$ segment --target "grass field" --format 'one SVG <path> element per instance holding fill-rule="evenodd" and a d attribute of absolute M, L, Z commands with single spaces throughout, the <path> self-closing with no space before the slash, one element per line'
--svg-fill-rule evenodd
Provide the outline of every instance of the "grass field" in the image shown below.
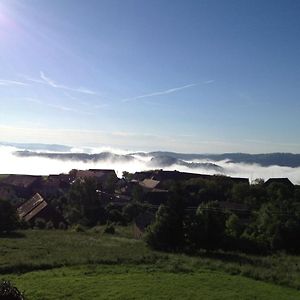
<path fill-rule="evenodd" d="M 300 293 L 295 290 L 238 276 L 229 275 L 224 273 L 214 271 L 200 270 L 198 272 L 178 273 L 168 272 L 145 266 L 134 266 L 122 265 L 114 266 L 100 265 L 98 266 L 70 267 L 43 271 L 32 272 L 19 276 L 14 275 L 7 277 L 11 280 L 19 287 L 26 292 L 28 299 L 37 300 L 71 299 L 75 300 L 84 299 L 204 299 L 208 300 L 233 299 L 267 299 L 274 300 L 279 299 L 298 300 Z"/>
<path fill-rule="evenodd" d="M 196 256 L 192 257 L 185 255 L 156 252 L 147 248 L 143 241 L 131 239 L 131 227 L 124 228 L 119 227 L 115 235 L 102 234 L 103 229 L 99 228 L 83 232 L 60 231 L 50 230 L 46 231 L 38 230 L 21 231 L 9 237 L 0 237 L 0 279 L 9 279 L 28 294 L 28 299 L 207 299 L 300 299 L 300 256 L 289 256 L 282 253 L 272 256 L 253 256 L 237 253 L 212 252 L 208 253 L 203 252 Z"/>

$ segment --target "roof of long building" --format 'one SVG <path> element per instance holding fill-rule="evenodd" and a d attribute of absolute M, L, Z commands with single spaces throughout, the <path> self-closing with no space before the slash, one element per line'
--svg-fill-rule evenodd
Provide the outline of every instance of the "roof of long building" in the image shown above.
<path fill-rule="evenodd" d="M 9 175 L 9 176 L 3 179 L 2 182 L 2 183 L 18 187 L 27 188 L 29 187 L 37 181 L 41 179 L 42 178 L 41 176 L 25 175 Z"/>
<path fill-rule="evenodd" d="M 17 210 L 20 218 L 25 220 L 28 221 L 31 219 L 38 213 L 48 205 L 47 203 L 40 194 L 36 193 L 31 199 L 27 201 L 18 208 Z"/>

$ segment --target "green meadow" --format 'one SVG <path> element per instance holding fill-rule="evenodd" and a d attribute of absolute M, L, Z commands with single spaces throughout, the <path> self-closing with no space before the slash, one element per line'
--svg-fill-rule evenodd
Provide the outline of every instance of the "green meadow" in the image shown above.
<path fill-rule="evenodd" d="M 7 277 L 23 290 L 25 290 L 28 298 L 35 300 L 70 299 L 189 299 L 271 299 L 285 299 L 294 300 L 299 299 L 299 294 L 296 290 L 267 283 L 257 281 L 240 276 L 229 275 L 218 271 L 199 270 L 194 272 L 172 272 L 146 266 L 116 265 L 111 266 L 105 265 L 87 265 L 79 267 L 66 267 L 44 271 L 37 271 L 31 272 L 21 275 L 11 275 Z"/>
<path fill-rule="evenodd" d="M 270 256 L 252 256 L 244 254 L 231 252 L 201 252 L 196 256 L 158 252 L 150 250 L 143 241 L 132 239 L 131 227 L 118 227 L 115 235 L 103 234 L 103 227 L 98 227 L 88 231 L 80 232 L 49 230 L 32 230 L 20 231 L 8 237 L 0 237 L 0 278 L 9 280 L 25 293 L 28 299 L 36 300 L 73 299 L 289 299 L 300 299 L 300 257 L 280 253 Z"/>

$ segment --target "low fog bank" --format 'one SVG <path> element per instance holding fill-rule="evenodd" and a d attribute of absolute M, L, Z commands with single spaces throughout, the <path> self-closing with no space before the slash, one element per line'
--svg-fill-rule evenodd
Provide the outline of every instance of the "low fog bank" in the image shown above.
<path fill-rule="evenodd" d="M 262 166 L 258 164 L 237 163 L 227 159 L 216 161 L 206 159 L 188 160 L 180 160 L 158 159 L 150 153 L 142 152 L 135 153 L 107 147 L 101 148 L 89 148 L 81 149 L 71 148 L 64 152 L 70 154 L 74 153 L 96 155 L 100 155 L 101 160 L 86 160 L 63 158 L 50 158 L 46 156 L 35 156 L 35 153 L 43 155 L 50 153 L 57 155 L 58 153 L 54 151 L 38 151 L 29 156 L 17 155 L 16 152 L 22 150 L 29 150 L 24 148 L 0 145 L 0 174 L 18 174 L 45 175 L 62 173 L 66 173 L 73 169 L 88 169 L 92 168 L 105 169 L 114 169 L 120 178 L 123 171 L 133 172 L 154 169 L 175 170 L 187 172 L 206 174 L 221 174 L 236 177 L 246 177 L 251 181 L 257 178 L 262 178 L 267 179 L 273 177 L 287 177 L 296 184 L 300 184 L 300 167 L 295 168 L 279 166 Z"/>

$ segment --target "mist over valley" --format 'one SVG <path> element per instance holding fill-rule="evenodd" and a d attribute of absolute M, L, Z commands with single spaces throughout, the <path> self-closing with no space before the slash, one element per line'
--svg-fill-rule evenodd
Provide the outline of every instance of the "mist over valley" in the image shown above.
<path fill-rule="evenodd" d="M 217 174 L 225 175 L 235 177 L 243 177 L 248 178 L 252 181 L 257 178 L 267 179 L 273 177 L 287 177 L 296 184 L 300 184 L 300 154 L 282 153 L 256 154 L 235 153 L 213 154 L 192 154 L 158 151 L 152 152 L 128 151 L 106 147 L 100 148 L 82 147 L 84 148 L 74 148 L 70 146 L 60 145 L 3 143 L 0 144 L 0 153 L 2 160 L 0 167 L 0 174 L 21 174 L 44 175 L 63 173 L 69 172 L 72 169 L 88 169 L 92 168 L 101 169 L 114 169 L 120 178 L 122 175 L 123 171 L 134 172 L 153 169 L 176 170 L 178 171 L 212 175 Z"/>

